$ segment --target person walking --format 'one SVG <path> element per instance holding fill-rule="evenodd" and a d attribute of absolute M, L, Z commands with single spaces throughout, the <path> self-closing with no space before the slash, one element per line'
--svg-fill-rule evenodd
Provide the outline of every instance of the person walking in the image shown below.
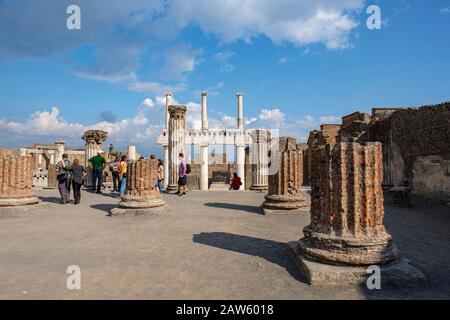
<path fill-rule="evenodd" d="M 120 186 L 120 197 L 123 197 L 124 193 L 125 194 L 127 182 L 127 157 L 124 155 L 123 155 L 119 166 L 119 170 Z"/>
<path fill-rule="evenodd" d="M 187 163 L 185 159 L 184 158 L 184 154 L 180 152 L 179 156 L 180 164 L 179 162 L 178 171 L 179 178 L 178 181 L 178 190 L 177 194 L 180 196 L 186 195 L 187 176 L 188 172 L 187 167 Z"/>
<path fill-rule="evenodd" d="M 230 187 L 234 190 L 239 190 L 242 185 L 242 183 L 241 178 L 236 174 L 238 173 L 234 173 L 233 176 L 233 178 Z"/>
<path fill-rule="evenodd" d="M 74 195 L 74 204 L 76 205 L 80 204 L 81 198 L 81 188 L 84 183 L 85 173 L 86 175 L 86 169 L 82 166 L 80 164 L 78 159 L 75 159 L 73 163 L 72 170 L 73 177 L 72 182 L 73 189 Z"/>
<path fill-rule="evenodd" d="M 92 169 L 92 176 L 93 192 L 95 192 L 98 194 L 102 194 L 101 189 L 103 182 L 103 172 L 105 168 L 106 164 L 106 162 L 104 158 L 98 152 L 98 154 L 90 159 L 89 160 L 90 165 L 91 163 Z"/>
<path fill-rule="evenodd" d="M 63 153 L 62 159 L 56 165 L 58 188 L 61 198 L 61 204 L 65 205 L 69 203 L 70 197 L 69 184 L 71 183 L 72 177 L 71 171 L 72 169 L 72 163 L 68 159 L 68 155 Z"/>
<path fill-rule="evenodd" d="M 165 179 L 164 174 L 164 170 L 163 161 L 160 159 L 158 159 L 158 175 L 157 186 L 159 190 L 159 191 L 163 191 L 163 182 Z"/>
<path fill-rule="evenodd" d="M 118 157 L 116 157 L 116 158 L 112 163 L 111 161 L 110 167 L 109 169 L 112 175 L 113 184 L 113 188 L 114 192 L 119 192 L 120 190 L 120 178 L 119 169 L 120 161 Z"/>

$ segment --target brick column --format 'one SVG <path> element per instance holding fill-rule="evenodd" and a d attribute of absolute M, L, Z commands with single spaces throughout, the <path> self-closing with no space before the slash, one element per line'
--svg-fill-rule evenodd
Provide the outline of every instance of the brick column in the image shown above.
<path fill-rule="evenodd" d="M 33 163 L 31 156 L 18 156 L 7 150 L 0 149 L 0 207 L 11 206 L 21 206 L 33 204 L 37 204 L 39 201 L 34 193 L 32 188 L 33 180 Z"/>
<path fill-rule="evenodd" d="M 318 148 L 312 151 L 313 168 L 312 172 L 311 209 L 311 224 L 304 229 L 304 237 L 299 243 L 300 250 L 311 259 L 332 264 L 359 265 L 385 264 L 398 258 L 398 252 L 383 224 L 384 213 L 382 183 L 383 176 L 382 165 L 382 151 L 380 143 L 368 143 L 364 145 L 356 143 L 340 143 L 335 145 L 328 145 L 324 148 Z"/>
<path fill-rule="evenodd" d="M 411 265 L 407 259 L 399 258 L 399 253 L 390 236 L 386 231 L 383 223 L 384 213 L 382 184 L 383 176 L 381 143 L 371 143 L 361 144 L 353 142 L 320 147 L 312 149 L 311 194 L 311 224 L 303 229 L 304 236 L 301 240 L 289 244 L 293 256 L 302 273 L 310 284 L 335 284 L 346 283 L 363 284 L 368 276 L 368 266 L 377 265 L 381 271 L 380 281 L 385 285 L 406 286 L 413 286 L 426 280 L 425 275 Z"/>
<path fill-rule="evenodd" d="M 299 211 L 303 211 L 307 210 L 305 197 L 302 195 L 301 190 L 303 170 L 303 158 L 301 150 L 278 151 L 278 163 L 272 163 L 272 166 L 278 166 L 278 170 L 271 168 L 275 173 L 269 176 L 269 191 L 262 206 L 265 214 L 274 213 L 282 213 Z"/>
<path fill-rule="evenodd" d="M 156 186 L 156 182 L 158 177 L 158 160 L 154 159 L 144 159 L 146 160 L 128 161 L 127 178 L 127 183 L 126 192 L 116 208 L 111 211 L 111 216 L 133 216 L 146 214 L 160 212 L 166 209 L 165 201 L 162 198 L 160 192 Z"/>

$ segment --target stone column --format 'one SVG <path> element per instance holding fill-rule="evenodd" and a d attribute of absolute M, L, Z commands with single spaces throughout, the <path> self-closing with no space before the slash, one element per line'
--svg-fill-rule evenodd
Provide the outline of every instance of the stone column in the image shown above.
<path fill-rule="evenodd" d="M 303 229 L 304 237 L 297 243 L 289 244 L 299 265 L 310 283 L 326 283 L 345 282 L 358 283 L 368 276 L 366 266 L 377 265 L 381 267 L 382 281 L 400 278 L 404 280 L 419 280 L 424 278 L 422 273 L 404 261 L 400 264 L 391 264 L 399 258 L 399 253 L 390 236 L 386 231 L 383 223 L 384 213 L 382 184 L 383 176 L 381 142 L 363 144 L 355 143 L 339 143 L 312 150 L 311 193 L 311 224 Z"/>
<path fill-rule="evenodd" d="M 62 157 L 65 152 L 65 142 L 61 141 L 56 141 L 55 143 L 54 141 L 55 149 L 55 159 L 56 163 L 57 163 L 62 160 Z"/>
<path fill-rule="evenodd" d="M 169 182 L 169 147 L 168 143 L 163 145 L 164 151 L 164 175 L 165 177 L 164 186 L 166 189 Z M 168 110 L 172 100 L 172 93 L 168 92 L 165 93 L 166 103 L 166 110 L 165 127 L 164 134 L 168 136 L 169 123 L 170 117 L 169 110 Z"/>
<path fill-rule="evenodd" d="M 133 145 L 129 145 L 128 148 L 127 156 L 127 160 L 132 161 L 138 160 L 137 159 L 137 153 L 136 146 Z"/>
<path fill-rule="evenodd" d="M 168 92 L 165 93 L 166 103 L 166 110 L 165 125 L 165 129 L 169 130 L 169 124 L 170 118 L 169 107 L 172 103 L 172 93 Z"/>
<path fill-rule="evenodd" d="M 200 144 L 201 152 L 201 161 L 200 184 L 200 190 L 207 191 L 209 187 L 209 173 L 208 168 L 209 170 L 208 148 L 209 144 L 205 141 Z M 207 113 L 207 92 L 203 92 L 202 95 L 202 134 L 208 130 Z"/>
<path fill-rule="evenodd" d="M 169 143 L 169 179 L 167 189 L 169 191 L 173 191 L 178 189 L 178 173 L 179 157 L 179 153 L 185 153 L 185 114 L 187 110 L 186 106 L 178 105 L 170 105 L 169 108 L 170 117 L 169 126 L 169 137 L 168 135 Z"/>
<path fill-rule="evenodd" d="M 272 168 L 275 172 L 274 174 L 269 176 L 268 181 L 269 189 L 268 193 L 265 197 L 265 201 L 262 206 L 264 214 L 302 212 L 307 210 L 306 201 L 305 197 L 301 194 L 301 189 L 303 170 L 303 154 L 301 150 L 287 150 L 278 152 L 278 163 L 272 163 L 273 166 L 278 166 L 278 171 Z"/>
<path fill-rule="evenodd" d="M 252 190 L 259 191 L 263 191 L 268 189 L 268 132 L 264 130 L 255 130 L 252 135 L 253 142 L 252 163 L 252 184 L 250 188 Z"/>
<path fill-rule="evenodd" d="M 238 104 L 237 121 L 237 128 L 239 129 L 243 129 L 243 93 L 237 93 L 236 95 L 238 98 Z"/>
<path fill-rule="evenodd" d="M 34 193 L 32 188 L 33 182 L 33 163 L 31 156 L 19 156 L 7 150 L 0 149 L 0 207 L 21 206 L 35 204 L 40 202 Z"/>
<path fill-rule="evenodd" d="M 87 130 L 82 137 L 85 142 L 85 166 L 87 169 L 87 174 L 84 186 L 88 188 L 92 186 L 92 169 L 90 166 L 89 160 L 96 155 L 102 151 L 102 144 L 107 138 L 108 133 L 104 131 L 98 130 Z"/>
<path fill-rule="evenodd" d="M 50 154 L 50 165 L 55 165 L 56 164 L 55 161 L 55 154 Z"/>
<path fill-rule="evenodd" d="M 246 186 L 245 171 L 245 149 L 246 145 L 243 143 L 237 143 L 236 146 L 236 155 L 237 173 L 238 175 L 241 179 L 242 185 L 240 190 L 245 190 Z"/>
<path fill-rule="evenodd" d="M 202 130 L 206 130 L 208 129 L 207 114 L 207 92 L 203 92 L 202 95 Z"/>
<path fill-rule="evenodd" d="M 144 159 L 146 160 L 128 161 L 127 178 L 127 183 L 126 192 L 116 208 L 111 211 L 111 216 L 134 216 L 161 212 L 167 208 L 163 199 L 158 189 L 155 185 L 158 177 L 158 160 L 154 159 Z"/>
<path fill-rule="evenodd" d="M 200 145 L 201 149 L 201 163 L 200 184 L 200 190 L 205 191 L 207 191 L 209 187 L 209 169 L 208 148 L 208 144 L 206 143 Z"/>

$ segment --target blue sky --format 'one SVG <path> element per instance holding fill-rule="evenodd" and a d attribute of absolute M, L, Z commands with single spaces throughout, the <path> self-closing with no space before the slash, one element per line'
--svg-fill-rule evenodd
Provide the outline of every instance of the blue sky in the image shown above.
<path fill-rule="evenodd" d="M 236 92 L 245 92 L 244 107 L 248 127 L 279 128 L 282 135 L 290 135 L 302 140 L 323 122 L 337 122 L 341 116 L 358 110 L 370 112 L 372 107 L 421 106 L 450 100 L 450 1 L 402 0 L 383 1 L 345 0 L 340 1 L 320 0 L 251 0 L 247 1 L 165 0 L 70 1 L 60 0 L 0 0 L 0 130 L 1 146 L 10 147 L 65 140 L 73 147 L 81 147 L 83 143 L 79 138 L 85 129 L 100 128 L 111 132 L 109 141 L 124 149 L 127 144 L 136 144 L 142 153 L 159 152 L 155 140 L 162 129 L 164 114 L 162 97 L 165 90 L 173 90 L 176 102 L 188 104 L 188 126 L 195 127 L 199 124 L 200 91 L 207 90 L 210 127 L 235 127 Z M 382 30 L 370 30 L 366 27 L 367 7 L 373 3 L 381 7 Z M 72 4 L 80 5 L 82 30 L 66 29 L 66 7 Z"/>

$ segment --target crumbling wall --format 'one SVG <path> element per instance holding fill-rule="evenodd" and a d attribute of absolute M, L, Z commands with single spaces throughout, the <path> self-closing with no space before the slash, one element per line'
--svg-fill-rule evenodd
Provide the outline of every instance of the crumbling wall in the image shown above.
<path fill-rule="evenodd" d="M 449 170 L 450 156 L 450 102 L 438 105 L 396 110 L 384 117 L 377 116 L 370 126 L 370 140 L 383 142 L 383 155 L 385 159 L 385 165 L 388 169 L 390 176 L 384 178 L 394 185 L 398 185 L 407 180 L 415 193 L 431 198 L 448 200 L 450 196 L 450 174 Z"/>

